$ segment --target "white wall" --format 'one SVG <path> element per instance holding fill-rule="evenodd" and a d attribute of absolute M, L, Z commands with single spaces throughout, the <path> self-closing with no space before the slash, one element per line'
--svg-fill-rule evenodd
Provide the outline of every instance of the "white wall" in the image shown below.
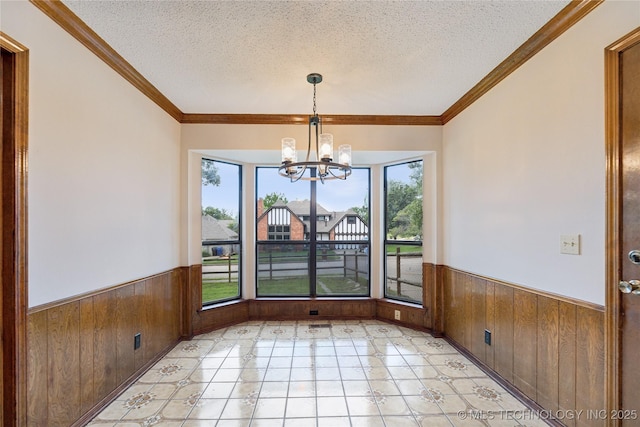
<path fill-rule="evenodd" d="M 443 210 L 444 232 L 444 264 L 466 271 L 604 305 L 605 259 L 605 153 L 604 130 L 604 49 L 640 24 L 640 3 L 608 0 L 601 5 L 444 127 L 443 139 L 444 163 Z M 560 255 L 560 234 L 580 234 L 582 238 L 582 255 Z"/>
<path fill-rule="evenodd" d="M 29 305 L 33 306 L 163 272 L 179 265 L 180 163 L 179 159 L 180 125 L 29 2 L 2 2 L 1 26 L 3 31 L 29 49 L 29 152 L 28 191 Z"/>

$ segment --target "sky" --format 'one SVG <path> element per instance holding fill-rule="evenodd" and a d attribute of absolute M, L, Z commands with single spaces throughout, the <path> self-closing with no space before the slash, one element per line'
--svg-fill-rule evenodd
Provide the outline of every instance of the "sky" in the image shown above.
<path fill-rule="evenodd" d="M 327 181 L 323 184 L 317 183 L 317 189 L 318 203 L 329 211 L 345 211 L 355 206 L 362 206 L 368 197 L 369 185 L 369 168 L 354 168 L 352 174 L 345 181 L 341 180 Z M 221 184 L 216 187 L 209 185 L 202 187 L 202 207 L 210 206 L 225 210 L 234 216 L 238 213 L 239 200 L 237 191 L 239 180 L 239 170 L 237 165 L 216 161 Z M 278 174 L 277 168 L 259 167 L 256 172 L 258 197 L 263 197 L 272 193 L 281 193 L 290 201 L 310 199 L 310 183 L 306 181 L 291 182 Z M 410 170 L 407 166 L 393 166 L 388 169 L 388 178 L 408 182 Z"/>

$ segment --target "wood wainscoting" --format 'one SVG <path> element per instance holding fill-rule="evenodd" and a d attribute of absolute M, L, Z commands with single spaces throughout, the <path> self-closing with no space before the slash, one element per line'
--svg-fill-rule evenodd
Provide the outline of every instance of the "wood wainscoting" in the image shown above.
<path fill-rule="evenodd" d="M 589 411 L 601 411 L 605 409 L 604 358 L 604 307 L 586 302 L 538 291 L 444 267 L 442 276 L 444 325 L 445 335 L 463 348 L 509 383 L 546 410 L 565 414 L 571 411 L 585 410 L 579 419 L 566 419 L 562 422 L 568 426 L 603 426 L 607 421 L 595 416 L 589 417 Z M 491 345 L 484 344 L 485 329 L 491 331 Z"/>
<path fill-rule="evenodd" d="M 186 281 L 186 269 L 177 268 L 167 272 L 107 289 L 30 309 L 28 314 L 27 413 L 27 425 L 44 427 L 82 425 L 169 350 L 181 339 L 183 288 Z M 134 351 L 134 336 L 141 333 L 141 347 Z"/>

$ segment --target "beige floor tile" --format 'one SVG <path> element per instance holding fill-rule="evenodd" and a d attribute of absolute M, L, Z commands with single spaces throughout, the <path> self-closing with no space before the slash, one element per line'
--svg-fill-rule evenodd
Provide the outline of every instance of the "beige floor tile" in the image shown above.
<path fill-rule="evenodd" d="M 222 382 L 220 383 L 209 383 L 201 397 L 208 399 L 221 399 L 228 398 L 235 386 L 235 383 L 229 382 Z"/>
<path fill-rule="evenodd" d="M 375 400 L 368 396 L 347 396 L 346 398 L 348 411 L 350 416 L 379 416 L 380 412 L 376 403 Z"/>
<path fill-rule="evenodd" d="M 335 416 L 333 417 L 318 417 L 317 422 L 317 427 L 351 427 L 351 423 L 348 416 Z"/>
<path fill-rule="evenodd" d="M 284 421 L 284 427 L 315 427 L 316 425 L 316 419 L 315 417 L 313 418 L 286 418 Z"/>
<path fill-rule="evenodd" d="M 316 402 L 315 398 L 288 398 L 286 402 L 286 410 L 285 414 L 286 418 L 311 418 L 316 416 Z"/>
<path fill-rule="evenodd" d="M 341 320 L 332 322 L 311 320 L 298 322 L 276 321 L 253 321 L 198 336 L 180 343 L 94 419 L 89 426 L 117 427 L 152 425 L 171 427 L 263 427 L 267 426 L 306 427 L 392 427 L 415 426 L 444 427 L 520 427 L 517 420 L 499 418 L 506 411 L 525 411 L 525 406 L 445 341 L 422 332 L 378 321 Z M 483 421 L 468 416 L 469 408 L 499 415 Z M 543 420 L 527 420 L 527 426 L 540 427 L 546 425 Z M 311 328 L 310 324 L 331 324 L 331 328 Z"/>
<path fill-rule="evenodd" d="M 385 425 L 389 426 L 400 427 L 415 427 L 419 426 L 416 420 L 413 416 L 384 416 L 383 418 Z"/>
<path fill-rule="evenodd" d="M 198 406 L 194 407 L 188 416 L 188 419 L 215 420 L 219 419 L 222 412 L 226 403 L 227 403 L 227 399 L 203 399 L 201 398 Z"/>
<path fill-rule="evenodd" d="M 384 398 L 380 398 L 376 399 L 381 415 L 384 417 L 392 415 L 397 416 L 406 416 L 411 415 L 411 412 L 403 397 L 401 396 L 385 396 Z"/>
<path fill-rule="evenodd" d="M 345 397 L 341 396 L 342 397 L 317 397 L 317 412 L 319 417 L 343 416 L 347 416 L 348 414 Z"/>
<path fill-rule="evenodd" d="M 311 381 L 291 381 L 289 383 L 288 392 L 287 396 L 291 398 L 310 397 L 316 396 L 315 382 Z"/>
<path fill-rule="evenodd" d="M 385 425 L 382 416 L 365 416 L 363 417 L 357 416 L 355 417 L 350 417 L 351 427 L 384 427 Z"/>
<path fill-rule="evenodd" d="M 248 418 L 249 420 L 252 416 L 255 408 L 255 406 L 250 400 L 242 399 L 238 399 L 232 398 L 227 400 L 226 404 L 220 417 L 222 419 L 243 419 Z"/>
<path fill-rule="evenodd" d="M 257 401 L 254 413 L 253 414 L 253 418 L 284 418 L 287 399 L 283 398 L 259 398 Z"/>

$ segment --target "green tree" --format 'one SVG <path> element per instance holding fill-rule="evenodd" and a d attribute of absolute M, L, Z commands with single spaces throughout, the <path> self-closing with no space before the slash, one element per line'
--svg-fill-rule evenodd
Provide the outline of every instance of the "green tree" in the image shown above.
<path fill-rule="evenodd" d="M 410 217 L 406 213 L 399 215 L 402 210 L 413 202 L 418 194 L 415 185 L 405 183 L 401 181 L 393 180 L 389 180 L 387 190 L 387 204 L 386 208 L 387 226 L 389 234 L 393 237 L 406 237 L 406 231 L 409 226 Z"/>
<path fill-rule="evenodd" d="M 216 219 L 221 220 L 232 220 L 236 219 L 232 214 L 225 209 L 221 209 L 209 206 L 202 209 L 203 215 L 208 215 Z"/>
<path fill-rule="evenodd" d="M 202 159 L 201 167 L 202 185 L 204 186 L 209 185 L 216 186 L 220 186 L 220 177 L 215 161 L 207 159 Z"/>
<path fill-rule="evenodd" d="M 269 209 L 272 206 L 279 200 L 285 204 L 289 203 L 285 195 L 281 193 L 274 192 L 269 194 L 268 194 L 264 197 L 263 202 L 265 211 Z"/>
<path fill-rule="evenodd" d="M 364 200 L 362 206 L 357 206 L 349 208 L 359 215 L 366 224 L 369 224 L 369 214 L 368 203 L 368 199 L 366 196 Z"/>

